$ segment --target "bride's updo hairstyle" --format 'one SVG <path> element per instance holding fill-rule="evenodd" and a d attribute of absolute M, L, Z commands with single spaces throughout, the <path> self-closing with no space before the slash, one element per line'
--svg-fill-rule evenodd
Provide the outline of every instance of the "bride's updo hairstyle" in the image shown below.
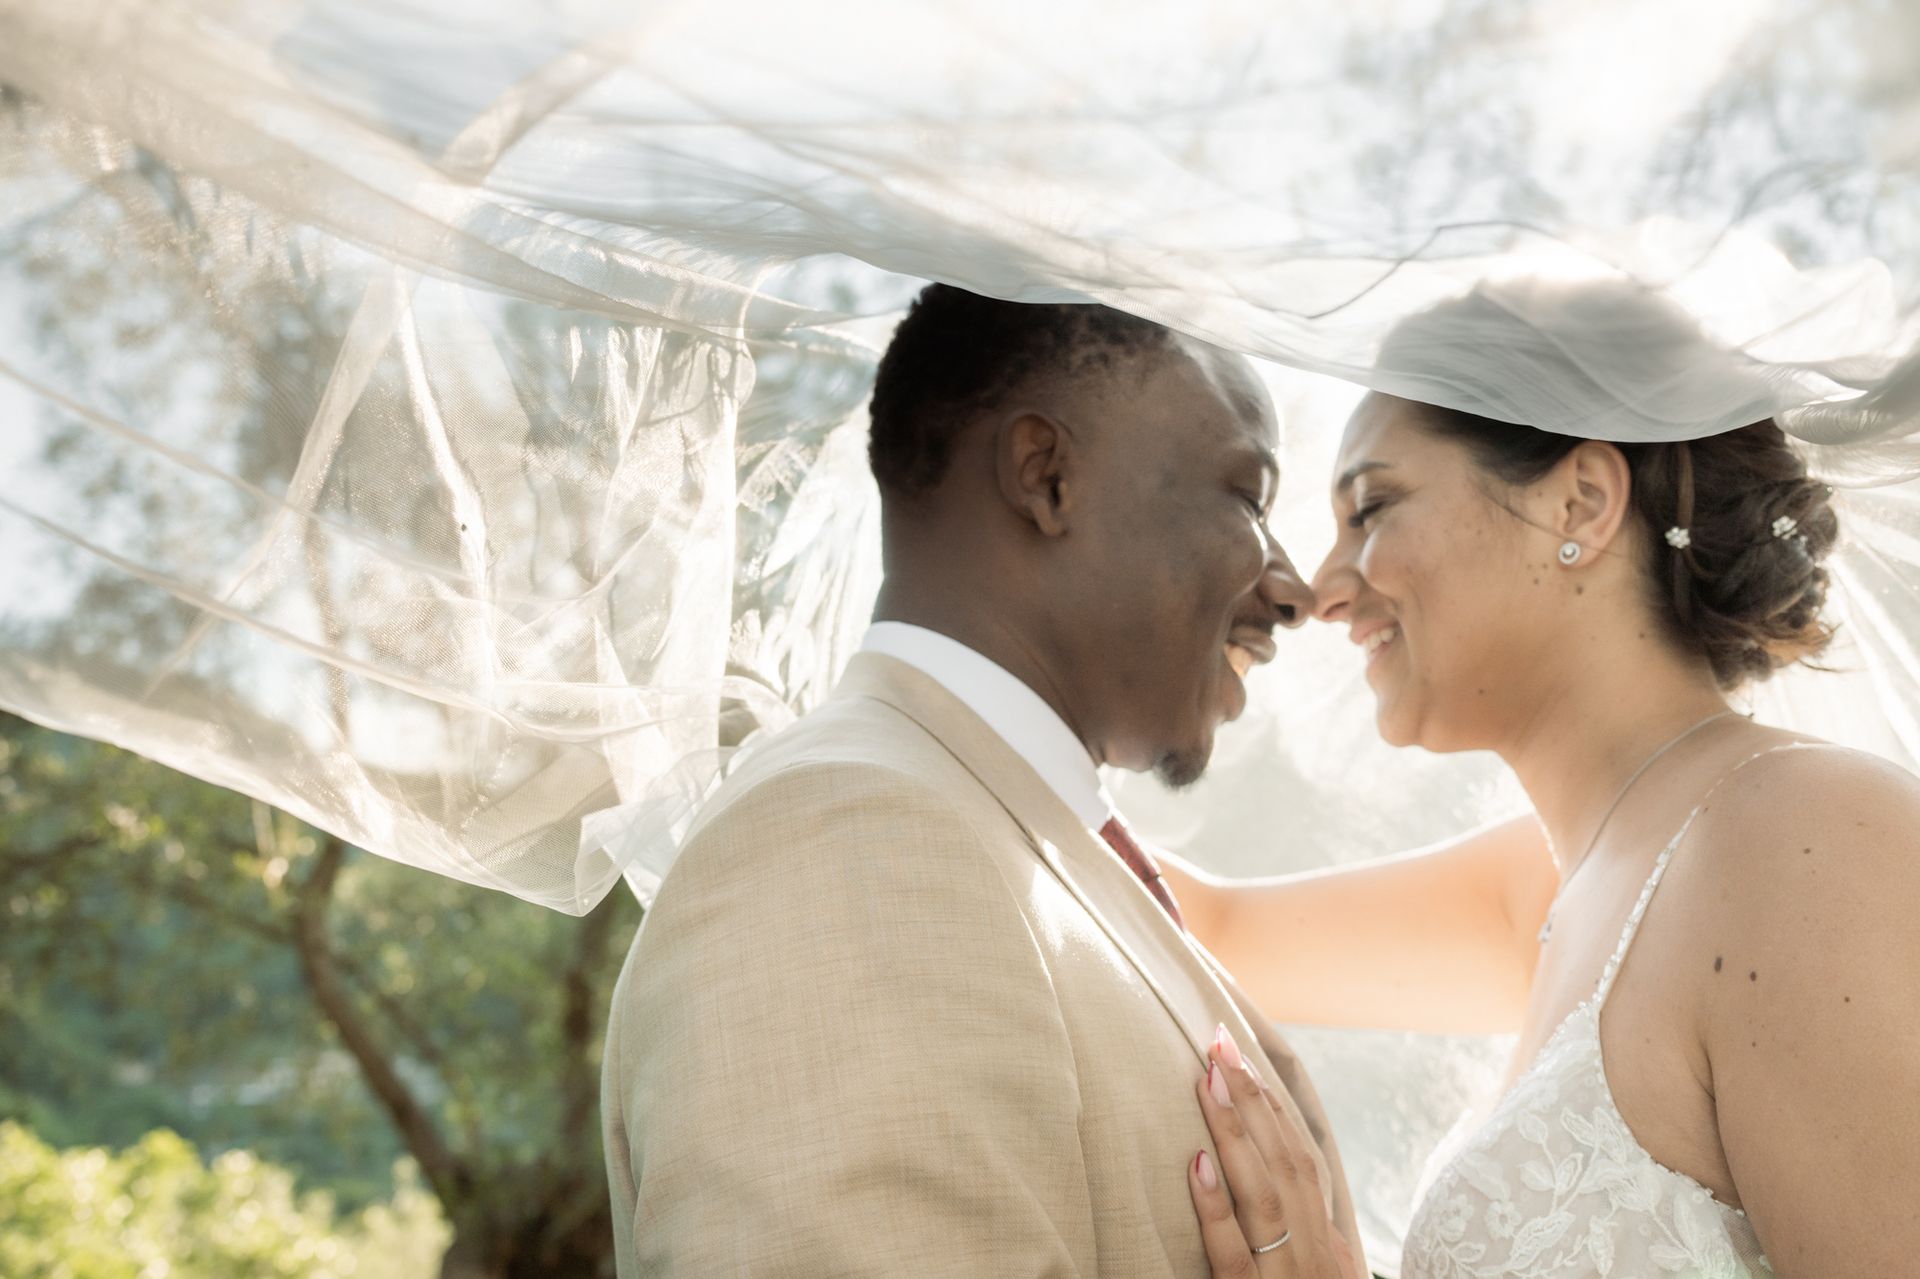
<path fill-rule="evenodd" d="M 1829 582 L 1821 563 L 1836 543 L 1838 525 L 1829 487 L 1809 476 L 1805 461 L 1776 423 L 1768 419 L 1691 440 L 1616 443 L 1630 467 L 1632 509 L 1642 529 L 1646 576 L 1654 608 L 1676 643 L 1705 657 L 1724 690 L 1767 677 L 1781 667 L 1818 658 L 1834 635 L 1822 616 Z M 1520 344 L 1519 357 L 1507 360 L 1509 376 L 1558 377 L 1563 388 L 1578 379 L 1595 389 L 1594 368 L 1562 342 L 1545 340 L 1533 323 L 1478 291 L 1404 321 L 1383 343 L 1380 364 L 1407 373 L 1448 346 L 1459 352 L 1463 321 L 1478 343 L 1504 327 Z M 1588 437 L 1557 433 L 1416 400 L 1420 426 L 1461 446 L 1486 473 L 1512 487 L 1535 483 Z M 1658 300 L 1636 298 L 1633 305 L 1651 314 L 1657 330 L 1677 322 L 1677 312 Z M 1650 371 L 1675 386 L 1672 367 Z M 1607 301 L 1618 301 L 1619 286 L 1606 286 Z M 1677 348 L 1660 343 L 1663 363 Z M 1526 368 L 1528 362 L 1550 361 L 1552 368 Z M 1653 347 L 1641 335 L 1630 345 Z"/>

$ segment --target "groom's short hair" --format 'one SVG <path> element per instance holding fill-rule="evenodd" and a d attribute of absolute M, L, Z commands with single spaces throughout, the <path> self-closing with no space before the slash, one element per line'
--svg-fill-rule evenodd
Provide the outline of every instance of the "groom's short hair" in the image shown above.
<path fill-rule="evenodd" d="M 1037 377 L 1076 377 L 1091 371 L 1110 371 L 1120 359 L 1159 348 L 1169 340 L 1170 331 L 1158 324 L 1102 305 L 1083 303 L 1014 303 L 983 297 L 947 284 L 932 284 L 918 294 L 880 361 L 871 400 L 870 466 L 883 492 L 912 497 L 933 489 L 946 474 L 954 440 L 970 422 Z"/>

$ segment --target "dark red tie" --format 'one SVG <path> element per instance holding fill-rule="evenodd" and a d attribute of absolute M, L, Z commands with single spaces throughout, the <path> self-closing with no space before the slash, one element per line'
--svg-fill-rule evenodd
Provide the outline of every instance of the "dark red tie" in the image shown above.
<path fill-rule="evenodd" d="M 1139 844 L 1116 815 L 1101 828 L 1100 834 L 1142 882 L 1171 918 L 1177 928 L 1184 929 L 1184 923 L 1177 903 L 1153 858 Z"/>

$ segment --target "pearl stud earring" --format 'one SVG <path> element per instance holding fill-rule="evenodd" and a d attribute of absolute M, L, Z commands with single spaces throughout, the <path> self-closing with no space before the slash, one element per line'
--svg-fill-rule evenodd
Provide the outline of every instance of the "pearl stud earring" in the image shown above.
<path fill-rule="evenodd" d="M 1572 566 L 1580 560 L 1583 554 L 1583 547 L 1578 542 L 1569 540 L 1563 543 L 1559 549 L 1558 556 L 1559 562 L 1564 566 Z"/>

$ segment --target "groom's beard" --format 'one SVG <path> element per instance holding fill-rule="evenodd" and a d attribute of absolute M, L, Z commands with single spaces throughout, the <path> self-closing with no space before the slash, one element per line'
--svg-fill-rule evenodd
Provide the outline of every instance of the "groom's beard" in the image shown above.
<path fill-rule="evenodd" d="M 1202 777 L 1209 762 L 1210 751 L 1172 751 L 1162 756 L 1154 765 L 1153 773 L 1160 782 L 1171 790 L 1179 791 L 1190 787 Z"/>

